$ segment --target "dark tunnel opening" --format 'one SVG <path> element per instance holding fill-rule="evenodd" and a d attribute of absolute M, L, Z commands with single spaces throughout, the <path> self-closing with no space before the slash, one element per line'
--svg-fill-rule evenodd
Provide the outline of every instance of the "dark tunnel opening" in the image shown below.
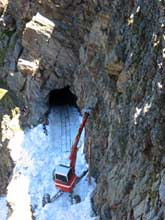
<path fill-rule="evenodd" d="M 76 102 L 77 98 L 70 90 L 69 86 L 66 87 L 61 89 L 55 89 L 50 92 L 49 97 L 49 104 L 50 108 L 54 106 L 70 105 L 75 106 L 77 107 Z"/>

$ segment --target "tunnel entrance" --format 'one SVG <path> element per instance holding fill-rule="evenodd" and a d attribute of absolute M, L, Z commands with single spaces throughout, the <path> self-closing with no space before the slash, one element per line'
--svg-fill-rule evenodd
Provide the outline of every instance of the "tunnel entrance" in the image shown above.
<path fill-rule="evenodd" d="M 61 89 L 55 89 L 50 92 L 49 97 L 49 106 L 51 107 L 59 105 L 62 106 L 60 105 L 65 105 L 69 104 L 67 105 L 77 106 L 76 103 L 77 98 L 70 90 L 69 86 L 66 87 Z"/>

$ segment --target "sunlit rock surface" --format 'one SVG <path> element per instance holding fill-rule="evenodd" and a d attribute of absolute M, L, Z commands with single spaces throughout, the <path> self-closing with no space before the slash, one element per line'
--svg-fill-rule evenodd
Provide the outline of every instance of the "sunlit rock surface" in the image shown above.
<path fill-rule="evenodd" d="M 26 121 L 29 125 L 36 124 L 48 109 L 48 97 L 51 90 L 69 85 L 73 93 L 77 95 L 78 99 L 77 103 L 80 108 L 89 107 L 94 108 L 88 125 L 86 139 L 91 135 L 92 143 L 92 175 L 96 178 L 97 186 L 92 198 L 93 207 L 96 214 L 100 215 L 102 220 L 117 220 L 121 219 L 134 220 L 143 219 L 152 220 L 164 218 L 164 171 L 165 165 L 164 128 L 164 74 L 163 70 L 164 44 L 163 34 L 164 22 L 164 14 L 163 1 L 138 0 L 132 1 L 107 0 L 103 1 L 22 1 L 11 0 L 2 20 L 9 14 L 16 21 L 17 27 L 7 35 L 3 35 L 0 45 L 0 69 L 1 75 L 7 82 L 11 90 L 14 90 L 29 108 L 30 112 Z M 45 17 L 43 27 L 40 22 L 36 22 L 41 16 Z M 11 30 L 11 22 L 6 23 L 6 29 Z M 44 30 L 47 18 L 51 25 Z M 21 10 L 24 4 L 25 10 Z M 18 81 L 20 83 L 12 83 Z"/>

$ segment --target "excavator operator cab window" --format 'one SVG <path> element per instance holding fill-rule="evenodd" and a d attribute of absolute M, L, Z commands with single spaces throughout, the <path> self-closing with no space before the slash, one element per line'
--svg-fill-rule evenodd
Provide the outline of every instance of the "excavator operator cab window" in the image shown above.
<path fill-rule="evenodd" d="M 72 175 L 72 171 L 71 167 L 60 164 L 60 165 L 57 166 L 54 174 L 55 176 L 55 180 L 60 180 L 62 182 L 67 183 L 71 177 Z"/>
<path fill-rule="evenodd" d="M 70 170 L 68 173 L 67 178 L 68 176 L 68 181 L 69 181 L 73 174 L 71 167 Z"/>
<path fill-rule="evenodd" d="M 69 182 L 67 181 L 67 177 L 60 174 L 56 174 L 55 179 L 59 180 L 65 183 Z"/>

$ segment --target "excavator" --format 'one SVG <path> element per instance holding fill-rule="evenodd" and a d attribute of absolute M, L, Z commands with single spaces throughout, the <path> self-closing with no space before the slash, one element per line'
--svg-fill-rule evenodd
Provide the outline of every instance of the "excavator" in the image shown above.
<path fill-rule="evenodd" d="M 64 164 L 60 164 L 56 166 L 56 167 L 53 171 L 53 180 L 55 184 L 55 187 L 59 189 L 59 190 L 51 199 L 49 194 L 45 194 L 43 198 L 42 205 L 43 206 L 45 206 L 45 204 L 50 203 L 54 201 L 64 193 L 62 192 L 67 192 L 72 193 L 74 187 L 81 179 L 87 172 L 87 170 L 82 173 L 80 177 L 77 177 L 76 173 L 75 172 L 76 159 L 77 157 L 78 145 L 81 135 L 81 134 L 89 116 L 89 111 L 85 111 L 87 112 L 84 112 L 84 115 L 73 144 L 71 150 L 70 156 L 69 157 L 69 161 L 70 161 L 69 165 Z"/>
<path fill-rule="evenodd" d="M 88 118 L 89 114 L 88 112 L 85 112 L 83 118 L 82 123 L 81 123 L 77 134 L 74 141 L 73 145 L 71 149 L 71 153 L 69 157 L 70 162 L 69 166 L 64 164 L 59 164 L 56 168 L 53 173 L 53 178 L 56 187 L 64 192 L 72 192 L 73 189 L 76 183 L 78 177 L 76 176 L 75 171 L 75 167 L 77 154 L 78 148 L 78 143 L 80 139 L 81 134 L 84 127 Z"/>

